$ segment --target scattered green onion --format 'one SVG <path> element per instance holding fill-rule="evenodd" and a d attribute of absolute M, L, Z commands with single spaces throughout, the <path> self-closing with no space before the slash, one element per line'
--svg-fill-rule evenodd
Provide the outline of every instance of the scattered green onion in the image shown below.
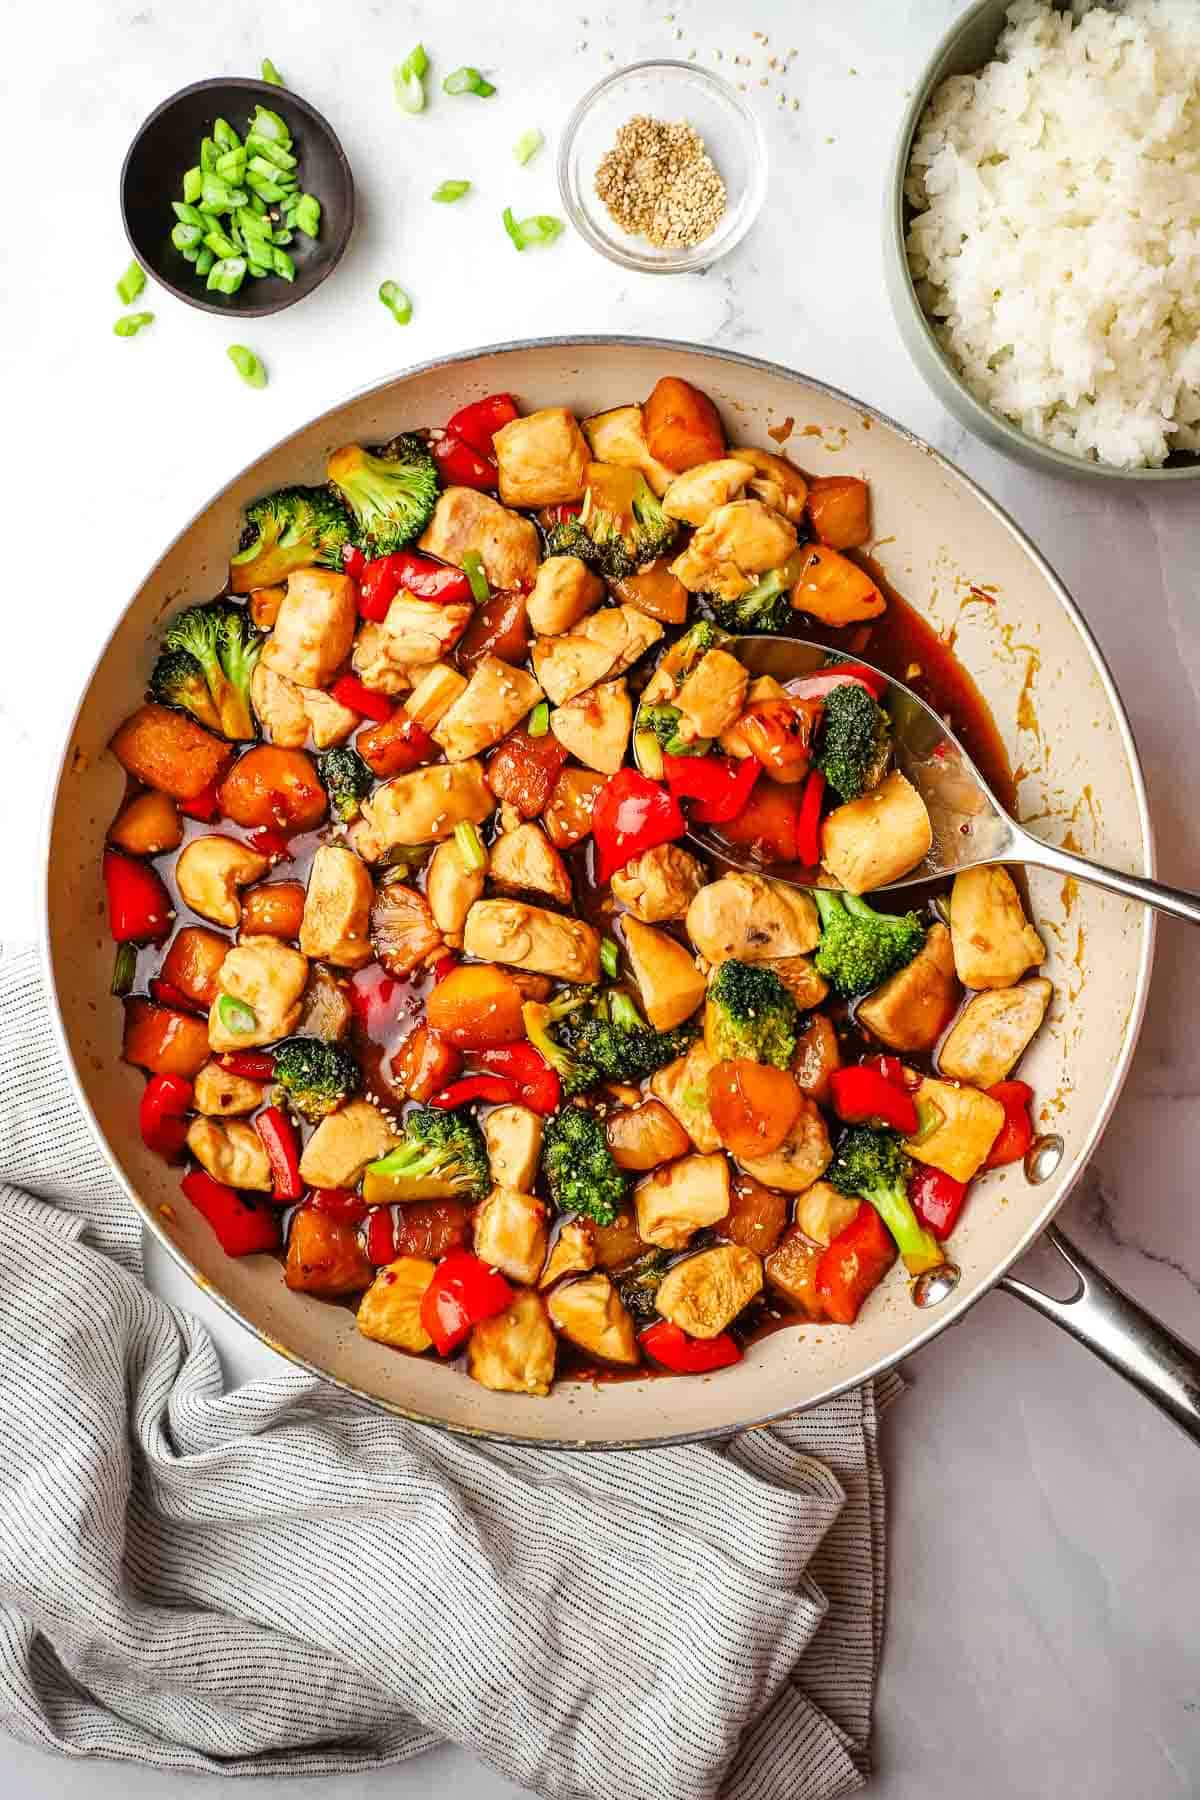
<path fill-rule="evenodd" d="M 469 93 L 481 97 L 489 97 L 496 92 L 495 87 L 484 79 L 479 70 L 470 66 L 462 66 L 447 76 L 443 83 L 443 91 L 449 95 L 456 96 Z"/>
<path fill-rule="evenodd" d="M 286 86 L 278 70 L 270 58 L 264 57 L 261 64 L 261 79 L 268 84 L 281 87 Z"/>
<path fill-rule="evenodd" d="M 182 187 L 184 201 L 193 204 L 200 199 L 202 191 L 202 169 L 197 165 L 185 171 Z"/>
<path fill-rule="evenodd" d="M 117 948 L 113 968 L 110 991 L 113 996 L 123 997 L 131 993 L 136 971 L 136 946 L 131 942 L 123 942 Z"/>
<path fill-rule="evenodd" d="M 616 980 L 619 970 L 619 948 L 616 942 L 610 936 L 602 939 L 600 950 L 600 961 L 603 972 L 611 979 Z"/>
<path fill-rule="evenodd" d="M 227 354 L 239 374 L 246 383 L 255 388 L 264 388 L 267 384 L 267 376 L 265 368 L 259 357 L 248 347 L 238 344 L 228 346 Z"/>
<path fill-rule="evenodd" d="M 281 144 L 251 131 L 247 136 L 246 147 L 248 157 L 260 157 L 275 170 L 281 171 L 286 174 L 293 172 L 298 166 L 298 158 Z"/>
<path fill-rule="evenodd" d="M 548 733 L 550 722 L 550 708 L 548 702 L 542 701 L 537 704 L 530 714 L 527 730 L 529 735 L 533 737 L 539 737 Z"/>
<path fill-rule="evenodd" d="M 918 1130 L 907 1140 L 912 1143 L 919 1144 L 924 1142 L 936 1132 L 945 1121 L 945 1111 L 934 1102 L 925 1099 L 916 1101 Z"/>
<path fill-rule="evenodd" d="M 211 224 L 211 218 L 197 208 L 194 204 L 187 202 L 172 202 L 172 207 L 179 222 L 197 226 L 203 230 L 207 230 Z"/>
<path fill-rule="evenodd" d="M 428 58 L 422 44 L 417 44 L 407 57 L 393 69 L 393 86 L 396 102 L 403 110 L 411 114 L 419 113 L 424 109 L 426 101 L 423 79 L 428 70 Z"/>
<path fill-rule="evenodd" d="M 245 1035 L 257 1028 L 258 1020 L 254 1009 L 244 1002 L 227 993 L 221 993 L 218 999 L 217 1006 L 219 1020 L 226 1030 L 237 1035 Z"/>
<path fill-rule="evenodd" d="M 460 199 L 468 193 L 472 185 L 470 181 L 463 179 L 449 179 L 440 183 L 438 187 L 433 191 L 432 198 L 435 202 L 451 203 Z"/>
<path fill-rule="evenodd" d="M 215 172 L 215 167 L 218 153 L 217 148 L 211 137 L 206 136 L 201 140 L 200 153 L 200 167 L 202 174 Z"/>
<path fill-rule="evenodd" d="M 455 841 L 460 855 L 468 870 L 479 871 L 486 870 L 488 862 L 487 852 L 476 827 L 472 822 L 463 820 L 455 826 Z"/>
<path fill-rule="evenodd" d="M 292 139 L 289 129 L 281 116 L 277 113 L 258 104 L 250 126 L 250 132 L 279 145 L 285 150 L 290 149 Z"/>
<path fill-rule="evenodd" d="M 202 246 L 199 250 L 194 266 L 198 276 L 206 276 L 212 268 L 216 259 L 210 249 L 206 246 Z"/>
<path fill-rule="evenodd" d="M 139 263 L 133 259 L 116 284 L 116 291 L 123 305 L 127 306 L 133 303 L 145 288 L 145 274 Z"/>
<path fill-rule="evenodd" d="M 681 1096 L 684 1105 L 690 1109 L 696 1110 L 706 1108 L 708 1103 L 707 1091 L 699 1085 L 691 1085 L 683 1090 Z"/>
<path fill-rule="evenodd" d="M 505 230 L 518 251 L 523 251 L 531 245 L 552 243 L 563 230 L 562 220 L 550 215 L 535 215 L 520 221 L 515 220 L 511 207 L 506 207 L 502 216 Z"/>
<path fill-rule="evenodd" d="M 290 283 L 295 281 L 295 263 L 285 249 L 281 248 L 277 245 L 272 248 L 272 265 L 274 272 Z"/>
<path fill-rule="evenodd" d="M 214 122 L 212 133 L 213 140 L 219 151 L 238 149 L 241 145 L 241 139 L 231 125 L 222 117 L 218 117 Z"/>
<path fill-rule="evenodd" d="M 214 222 L 203 239 L 204 244 L 218 257 L 225 258 L 234 257 L 238 254 L 237 245 L 219 225 Z"/>
<path fill-rule="evenodd" d="M 492 595 L 479 551 L 469 550 L 463 554 L 462 567 L 468 578 L 473 598 L 478 603 L 486 602 Z"/>
<path fill-rule="evenodd" d="M 122 316 L 115 323 L 113 329 L 115 335 L 123 338 L 135 336 L 138 331 L 152 322 L 154 318 L 154 314 L 150 312 L 137 312 Z"/>
<path fill-rule="evenodd" d="M 237 255 L 221 258 L 215 262 L 208 275 L 206 285 L 208 290 L 223 293 L 231 296 L 237 293 L 241 286 L 246 273 L 247 263 L 245 258 Z"/>
<path fill-rule="evenodd" d="M 204 234 L 200 226 L 177 222 L 171 233 L 171 241 L 175 248 L 183 252 L 190 250 L 199 251 Z"/>
<path fill-rule="evenodd" d="M 321 215 L 320 203 L 315 196 L 305 193 L 300 196 L 294 211 L 294 220 L 295 228 L 310 238 L 316 238 L 319 232 Z"/>
<path fill-rule="evenodd" d="M 398 324 L 405 325 L 411 321 L 413 314 L 412 302 L 407 293 L 395 281 L 385 280 L 378 290 L 378 298 L 389 310 Z"/>
<path fill-rule="evenodd" d="M 518 163 L 523 166 L 527 164 L 544 144 L 544 136 L 540 129 L 533 128 L 522 133 L 513 147 L 513 156 Z"/>

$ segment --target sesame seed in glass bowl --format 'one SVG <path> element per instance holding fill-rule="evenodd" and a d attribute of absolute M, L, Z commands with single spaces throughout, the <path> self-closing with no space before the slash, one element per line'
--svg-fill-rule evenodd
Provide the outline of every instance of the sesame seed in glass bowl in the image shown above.
<path fill-rule="evenodd" d="M 742 241 L 760 210 L 766 187 L 767 156 L 762 134 L 752 111 L 727 82 L 685 61 L 647 61 L 615 71 L 585 94 L 568 119 L 559 150 L 558 177 L 563 204 L 574 226 L 591 247 L 625 268 L 651 273 L 692 272 L 708 268 Z"/>

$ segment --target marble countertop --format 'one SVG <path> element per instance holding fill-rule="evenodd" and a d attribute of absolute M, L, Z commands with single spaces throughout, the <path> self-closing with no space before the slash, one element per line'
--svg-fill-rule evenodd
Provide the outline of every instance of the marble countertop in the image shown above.
<path fill-rule="evenodd" d="M 1200 685 L 1197 492 L 1101 487 L 1031 475 L 969 439 L 924 388 L 895 334 L 882 283 L 878 222 L 882 175 L 906 94 L 960 0 L 811 0 L 802 8 L 758 0 L 732 25 L 716 0 L 665 0 L 549 15 L 535 0 L 495 8 L 290 0 L 63 0 L 51 16 L 26 7 L 6 33 L 10 140 L 37 145 L 38 188 L 72 197 L 34 251 L 15 227 L 31 206 L 13 208 L 0 252 L 7 490 L 20 496 L 19 538 L 8 568 L 7 651 L 0 664 L 0 735 L 10 776 L 4 806 L 10 875 L 0 892 L 0 939 L 32 937 L 40 795 L 78 686 L 119 610 L 170 536 L 238 466 L 339 397 L 406 364 L 474 343 L 570 329 L 653 333 L 767 355 L 860 393 L 952 456 L 1005 504 L 1046 552 L 1086 612 L 1120 681 L 1145 763 L 1165 879 L 1200 888 L 1200 828 L 1192 763 Z M 1200 1676 L 1195 1648 L 1200 1555 L 1196 1451 L 1150 1407 L 1051 1326 L 997 1293 L 910 1363 L 911 1391 L 888 1418 L 891 1594 L 876 1736 L 878 1800 L 941 1796 L 1166 1800 L 1200 1791 Z M 231 332 L 158 292 L 145 296 L 157 322 L 132 342 L 112 337 L 113 281 L 126 263 L 115 181 L 128 137 L 161 96 L 202 75 L 253 73 L 264 51 L 337 126 L 359 180 L 360 225 L 339 275 L 303 306 L 240 332 L 271 369 L 265 393 L 242 388 L 222 354 Z M 552 154 L 558 128 L 581 89 L 624 60 L 690 55 L 746 85 L 770 145 L 771 189 L 761 222 L 730 260 L 708 275 L 662 280 L 610 269 L 569 235 L 550 251 L 515 260 L 498 232 L 503 204 L 558 212 Z M 1089 1175 L 1065 1208 L 1064 1224 L 1110 1273 L 1177 1330 L 1200 1342 L 1200 1212 L 1195 1205 L 1200 1047 L 1187 1001 L 1200 949 L 1183 926 L 1164 923 L 1145 1031 L 1129 1083 Z M 150 1772 L 52 1760 L 2 1741 L 6 1793 L 28 1799 L 143 1800 L 179 1786 Z M 395 1770 L 322 1784 L 333 1800 L 516 1792 L 460 1752 L 446 1751 Z M 420 37 L 445 67 L 469 59 L 495 76 L 493 102 L 441 102 L 415 122 L 394 109 L 389 70 Z M 206 1318 L 235 1378 L 264 1369 L 270 1358 L 153 1256 L 155 1284 Z M 401 332 L 373 296 L 389 275 L 412 292 L 416 316 Z M 478 191 L 457 209 L 430 207 L 427 194 L 445 175 L 471 176 Z M 520 171 L 507 147 L 531 123 L 545 129 L 551 150 Z M 277 1800 L 312 1790 L 281 1780 Z"/>

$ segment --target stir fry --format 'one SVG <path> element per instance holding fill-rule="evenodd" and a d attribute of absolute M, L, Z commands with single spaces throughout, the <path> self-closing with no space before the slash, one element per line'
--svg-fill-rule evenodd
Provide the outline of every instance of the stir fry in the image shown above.
<path fill-rule="evenodd" d="M 1030 1149 L 1032 1089 L 1012 1075 L 1052 1001 L 1041 941 L 1003 868 L 970 869 L 916 910 L 896 912 L 863 897 L 920 865 L 931 835 L 922 798 L 894 765 L 883 684 L 861 655 L 885 661 L 888 599 L 869 562 L 870 490 L 858 476 L 811 479 L 778 452 L 729 445 L 716 407 L 684 381 L 664 376 L 648 399 L 581 420 L 560 406 L 523 414 L 507 393 L 469 403 L 443 426 L 335 450 L 323 486 L 282 488 L 249 505 L 225 593 L 168 621 L 142 704 L 111 740 L 129 783 L 103 858 L 126 1062 L 145 1072 L 139 1127 L 230 1256 L 279 1255 L 289 1289 L 353 1306 L 361 1333 L 405 1353 L 458 1359 L 488 1389 L 545 1396 L 557 1374 L 710 1373 L 737 1362 L 781 1322 L 850 1325 L 897 1260 L 911 1278 L 941 1264 L 973 1181 Z M 775 631 L 829 642 L 828 665 L 800 683 L 753 676 L 736 656 L 736 637 Z M 690 833 L 715 832 L 756 872 L 729 872 Z M 820 872 L 811 891 L 771 877 L 781 861 Z"/>

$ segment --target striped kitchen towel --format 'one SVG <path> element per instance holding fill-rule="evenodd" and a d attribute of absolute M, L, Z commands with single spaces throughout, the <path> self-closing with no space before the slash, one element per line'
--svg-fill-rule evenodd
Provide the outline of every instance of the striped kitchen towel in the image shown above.
<path fill-rule="evenodd" d="M 400 1760 L 452 1739 L 540 1796 L 605 1800 L 827 1800 L 863 1787 L 883 1610 L 884 1500 L 876 1440 L 879 1408 L 899 1384 L 862 1388 L 803 1416 L 717 1444 L 590 1456 L 472 1443 L 394 1419 L 294 1371 L 226 1393 L 212 1340 L 193 1319 L 141 1285 L 138 1228 L 77 1108 L 56 1058 L 36 956 L 26 952 L 0 960 L 0 1708 L 9 1733 L 48 1750 L 142 1762 L 174 1770 L 263 1776 L 349 1772 Z"/>

